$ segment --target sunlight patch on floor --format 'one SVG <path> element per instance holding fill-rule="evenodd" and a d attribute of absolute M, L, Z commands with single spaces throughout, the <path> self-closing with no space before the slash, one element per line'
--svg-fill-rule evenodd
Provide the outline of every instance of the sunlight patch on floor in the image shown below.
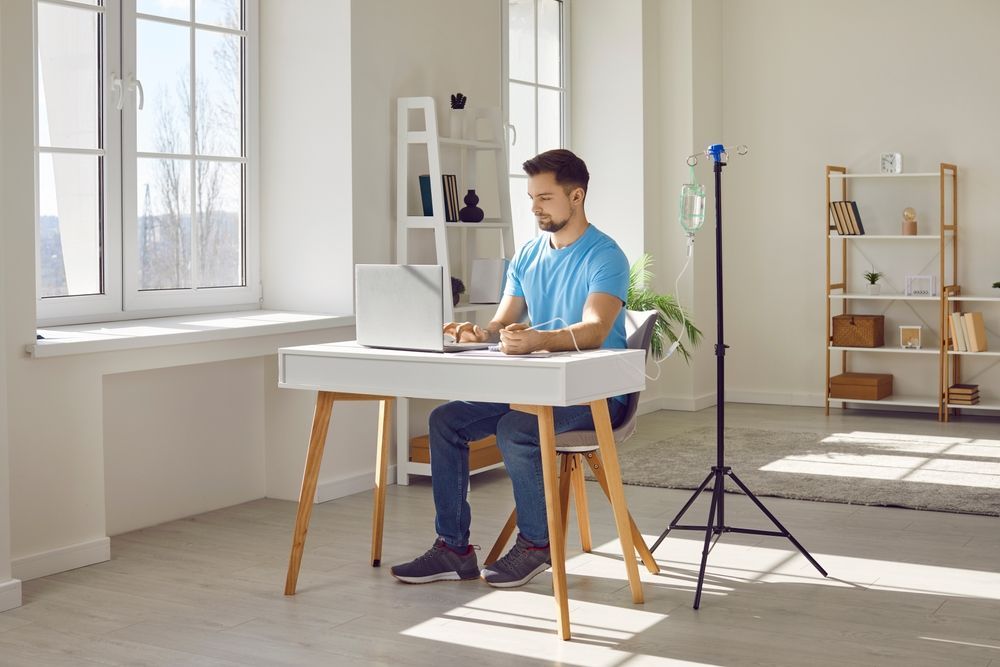
<path fill-rule="evenodd" d="M 760 471 L 792 473 L 927 483 L 984 488 L 1000 489 L 1000 463 L 904 456 L 880 455 L 862 455 L 842 453 L 791 455 L 761 467 Z"/>
<path fill-rule="evenodd" d="M 840 444 L 875 449 L 923 454 L 936 454 L 952 456 L 968 456 L 1000 459 L 1000 441 L 982 438 L 976 439 L 910 434 L 854 431 L 849 433 L 834 433 L 821 441 L 826 444 Z"/>

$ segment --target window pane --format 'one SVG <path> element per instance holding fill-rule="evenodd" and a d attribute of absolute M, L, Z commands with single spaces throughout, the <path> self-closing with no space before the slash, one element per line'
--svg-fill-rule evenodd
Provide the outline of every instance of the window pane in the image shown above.
<path fill-rule="evenodd" d="M 243 223 L 242 199 L 243 165 L 238 163 L 201 161 L 197 163 L 198 209 L 197 241 L 199 252 L 199 286 L 206 287 L 235 286 L 243 285 Z"/>
<path fill-rule="evenodd" d="M 147 14 L 183 20 L 190 20 L 190 0 L 136 0 L 136 12 L 142 14 Z M 200 2 L 204 0 L 196 0 Z"/>
<path fill-rule="evenodd" d="M 44 154 L 39 154 L 39 231 L 40 296 L 45 297 L 52 296 L 98 294 L 102 292 L 101 224 L 99 168 L 101 157 L 86 155 Z"/>
<path fill-rule="evenodd" d="M 137 23 L 137 75 L 144 88 L 144 109 L 137 112 L 137 149 L 142 152 L 179 153 L 191 153 L 190 126 L 190 65 L 189 28 L 140 19 Z"/>
<path fill-rule="evenodd" d="M 531 210 L 531 201 L 527 194 L 527 177 L 522 173 L 522 177 L 513 177 L 509 178 L 510 188 L 510 194 L 512 213 L 513 231 L 515 243 L 515 247 L 519 247 L 532 238 L 537 234 L 537 227 L 534 216 Z"/>
<path fill-rule="evenodd" d="M 554 86 L 561 86 L 561 50 L 560 46 L 561 24 L 561 7 L 562 3 L 558 0 L 538 0 L 538 80 L 540 84 Z"/>
<path fill-rule="evenodd" d="M 84 148 L 99 148 L 99 135 L 100 87 L 98 69 L 99 58 L 98 13 L 88 10 L 38 3 L 38 125 L 40 146 Z"/>
<path fill-rule="evenodd" d="M 538 88 L 538 151 L 541 152 L 562 147 L 561 120 L 561 100 L 563 95 L 560 91 Z"/>
<path fill-rule="evenodd" d="M 531 82 L 535 82 L 535 41 L 534 0 L 509 0 L 509 78 Z"/>
<path fill-rule="evenodd" d="M 139 158 L 137 162 L 138 205 L 137 218 L 137 239 L 139 259 L 139 288 L 143 290 L 182 288 L 191 287 L 190 239 L 191 235 L 190 193 L 191 164 L 190 160 L 175 160 L 148 158 Z"/>
<path fill-rule="evenodd" d="M 509 113 L 510 123 L 516 128 L 516 143 L 510 147 L 510 169 L 512 174 L 522 174 L 521 166 L 523 162 L 537 154 L 535 130 L 535 90 L 533 86 L 515 83 L 509 83 Z"/>
<path fill-rule="evenodd" d="M 195 18 L 196 22 L 238 29 L 242 29 L 242 15 L 241 0 L 197 0 L 195 7 Z"/>
<path fill-rule="evenodd" d="M 242 37 L 203 30 L 196 30 L 196 69 L 197 91 L 196 105 L 197 122 L 196 133 L 198 146 L 197 151 L 199 155 L 242 156 Z"/>

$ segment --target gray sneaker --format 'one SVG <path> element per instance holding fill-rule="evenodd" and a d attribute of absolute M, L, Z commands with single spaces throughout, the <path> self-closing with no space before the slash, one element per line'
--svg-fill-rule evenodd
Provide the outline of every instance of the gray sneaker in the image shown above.
<path fill-rule="evenodd" d="M 465 555 L 461 555 L 446 545 L 439 537 L 427 552 L 410 562 L 394 566 L 390 570 L 391 574 L 400 581 L 413 584 L 427 583 L 442 580 L 469 580 L 479 578 L 480 574 L 474 547 L 470 545 Z"/>
<path fill-rule="evenodd" d="M 515 544 L 507 554 L 482 571 L 482 576 L 490 586 L 502 588 L 516 587 L 526 584 L 537 575 L 547 570 L 551 565 L 549 546 L 540 547 L 536 546 L 518 534 Z"/>

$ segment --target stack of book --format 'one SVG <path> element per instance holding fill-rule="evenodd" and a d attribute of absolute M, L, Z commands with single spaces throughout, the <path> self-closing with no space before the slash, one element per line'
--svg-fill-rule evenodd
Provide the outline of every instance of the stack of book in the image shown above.
<path fill-rule="evenodd" d="M 948 404 L 959 405 L 975 405 L 979 403 L 979 389 L 977 384 L 954 384 L 948 388 Z"/>
<path fill-rule="evenodd" d="M 950 315 L 949 321 L 953 351 L 963 352 L 983 352 L 988 351 L 987 337 L 982 312 L 963 313 L 955 312 Z"/>
<path fill-rule="evenodd" d="M 830 203 L 831 211 L 838 234 L 843 235 L 861 235 L 865 234 L 857 204 L 855 201 L 835 201 Z"/>

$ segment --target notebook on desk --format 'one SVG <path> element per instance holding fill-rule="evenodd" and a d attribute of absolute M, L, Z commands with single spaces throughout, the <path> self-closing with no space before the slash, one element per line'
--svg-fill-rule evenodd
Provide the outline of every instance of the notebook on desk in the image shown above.
<path fill-rule="evenodd" d="M 358 344 L 369 347 L 438 352 L 455 352 L 488 348 L 488 343 L 455 343 L 443 334 L 445 298 L 451 299 L 451 289 L 445 290 L 445 278 L 442 265 L 407 265 L 357 264 L 355 279 L 356 303 L 356 336 Z"/>

